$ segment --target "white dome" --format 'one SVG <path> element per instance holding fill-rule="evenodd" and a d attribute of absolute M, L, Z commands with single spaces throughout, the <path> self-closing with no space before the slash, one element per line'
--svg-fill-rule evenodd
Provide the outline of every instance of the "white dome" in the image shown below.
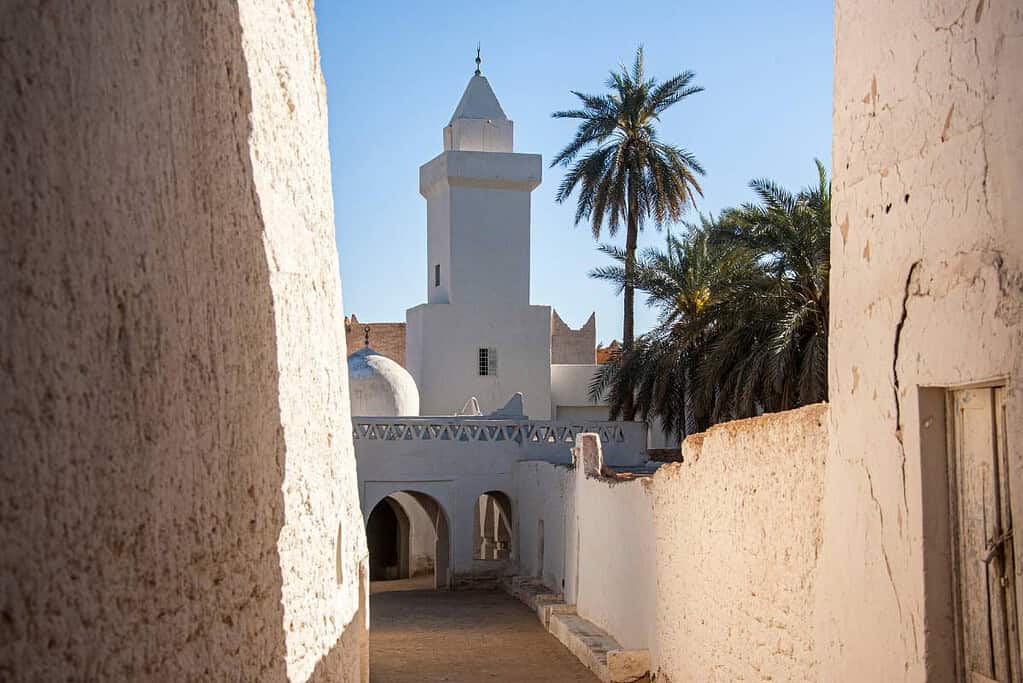
<path fill-rule="evenodd" d="M 396 362 L 367 347 L 349 356 L 347 361 L 351 396 L 352 415 L 363 417 L 380 417 L 419 416 L 419 395 L 417 386 L 411 374 Z"/>

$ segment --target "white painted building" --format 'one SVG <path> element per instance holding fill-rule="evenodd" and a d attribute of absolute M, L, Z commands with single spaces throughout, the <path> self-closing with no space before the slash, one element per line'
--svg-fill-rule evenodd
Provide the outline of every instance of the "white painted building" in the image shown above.
<path fill-rule="evenodd" d="M 360 494 L 370 547 L 372 578 L 406 578 L 432 572 L 437 586 L 473 583 L 517 571 L 521 561 L 517 533 L 518 502 L 517 463 L 536 460 L 565 466 L 572 462 L 570 449 L 579 433 L 598 432 L 610 464 L 636 469 L 646 463 L 646 424 L 606 422 L 607 406 L 590 402 L 587 389 L 595 372 L 596 322 L 593 314 L 579 330 L 571 329 L 550 306 L 530 304 L 530 194 L 542 180 L 541 156 L 513 152 L 513 123 L 505 114 L 486 78 L 476 71 L 443 132 L 444 152 L 420 168 L 420 190 L 427 203 L 427 301 L 406 311 L 406 369 L 370 348 L 370 330 L 366 330 L 366 346 L 348 357 Z"/>
<path fill-rule="evenodd" d="M 514 124 L 506 115 L 486 77 L 477 72 L 470 80 L 443 134 L 444 151 L 420 168 L 420 191 L 427 201 L 427 302 L 407 310 L 407 366 L 419 388 L 422 414 L 451 415 L 459 411 L 470 397 L 476 397 L 484 413 L 501 407 L 516 391 L 523 394 L 525 415 L 539 420 L 559 417 L 559 400 L 567 400 L 565 417 L 606 420 L 606 409 L 590 402 L 585 392 L 596 367 L 593 357 L 596 339 L 595 320 L 588 322 L 588 334 L 568 367 L 552 366 L 552 344 L 562 337 L 552 334 L 552 308 L 530 303 L 530 194 L 542 180 L 542 157 L 513 151 Z"/>

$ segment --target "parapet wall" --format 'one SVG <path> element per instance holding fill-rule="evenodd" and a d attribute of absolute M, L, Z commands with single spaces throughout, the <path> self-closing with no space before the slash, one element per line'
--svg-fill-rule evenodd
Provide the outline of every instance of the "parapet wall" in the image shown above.
<path fill-rule="evenodd" d="M 518 553 L 521 571 L 543 578 L 583 618 L 607 632 L 625 649 L 651 651 L 652 672 L 667 681 L 732 681 L 771 677 L 776 680 L 815 680 L 817 657 L 813 627 L 818 554 L 822 532 L 823 470 L 828 449 L 827 408 L 824 404 L 720 425 L 685 441 L 684 462 L 664 465 L 651 477 L 611 471 L 606 466 L 594 435 L 579 436 L 574 469 L 542 463 L 516 464 Z"/>
<path fill-rule="evenodd" d="M 684 462 L 665 465 L 654 475 L 653 502 L 656 540 L 657 636 L 655 662 L 669 681 L 816 680 L 816 655 L 813 626 L 817 557 L 822 538 L 822 482 L 828 442 L 825 404 L 715 426 L 704 434 L 688 437 L 683 448 Z"/>
<path fill-rule="evenodd" d="M 311 5 L 244 2 L 18 3 L 5 11 L 0 53 L 3 188 L 0 197 L 4 242 L 0 255 L 0 350 L 3 475 L 0 480 L 0 680 L 361 680 L 365 619 L 360 588 L 366 550 L 358 504 L 341 331 L 342 317 L 332 214 L 324 96 Z"/>
<path fill-rule="evenodd" d="M 596 324 L 595 313 L 591 314 L 585 323 L 578 329 L 572 329 L 564 322 L 556 310 L 552 309 L 551 332 L 551 364 L 578 364 L 591 365 L 595 363 L 596 350 Z"/>
<path fill-rule="evenodd" d="M 391 457 L 403 458 L 387 474 L 393 478 L 407 475 L 424 466 L 437 472 L 437 463 L 444 459 L 464 457 L 468 453 L 477 461 L 488 458 L 532 460 L 544 460 L 554 463 L 570 464 L 572 460 L 571 450 L 579 433 L 596 433 L 601 441 L 604 456 L 609 464 L 627 466 L 641 465 L 646 459 L 646 427 L 645 423 L 529 420 L 458 416 L 452 417 L 367 417 L 355 416 L 354 421 L 354 438 L 358 444 L 365 469 L 379 475 L 381 460 Z"/>

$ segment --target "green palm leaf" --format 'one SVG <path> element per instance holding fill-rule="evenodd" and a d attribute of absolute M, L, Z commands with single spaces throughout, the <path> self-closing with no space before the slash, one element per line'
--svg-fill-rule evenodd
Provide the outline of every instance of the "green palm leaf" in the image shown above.
<path fill-rule="evenodd" d="M 657 227 L 680 220 L 693 205 L 701 190 L 696 178 L 705 172 L 690 151 L 658 141 L 656 124 L 667 109 L 703 89 L 691 83 L 696 75 L 687 70 L 661 83 L 646 74 L 642 45 L 636 51 L 632 64 L 611 72 L 606 82 L 608 92 L 601 94 L 571 93 L 579 100 L 579 108 L 554 112 L 552 117 L 579 121 L 573 139 L 554 156 L 550 166 L 562 166 L 567 169 L 555 195 L 559 204 L 576 196 L 575 225 L 587 221 L 596 240 L 605 234 L 615 238 L 621 225 L 626 227 L 625 249 L 620 268 L 594 270 L 593 277 L 620 282 L 618 289 L 624 295 L 623 332 L 623 349 L 630 349 L 634 342 L 634 293 L 637 274 L 636 249 L 638 233 L 649 220 Z M 626 393 L 621 411 L 627 420 L 634 417 L 633 393 Z M 644 400 L 655 395 L 655 384 L 642 384 Z"/>
<path fill-rule="evenodd" d="M 629 281 L 646 296 L 646 304 L 657 311 L 657 327 L 622 350 L 595 376 L 590 395 L 608 399 L 613 417 L 621 416 L 630 400 L 641 417 L 658 418 L 668 431 L 680 436 L 704 429 L 716 422 L 799 406 L 827 399 L 827 334 L 831 187 L 824 166 L 816 160 L 817 182 L 794 194 L 768 180 L 756 180 L 749 184 L 758 200 L 683 224 L 687 232 L 680 236 L 669 236 L 662 249 L 646 249 L 634 257 L 633 273 L 627 274 L 628 250 L 601 244 L 600 251 L 612 261 L 589 274 L 623 291 Z M 665 174 L 649 180 L 660 188 L 673 181 Z"/>

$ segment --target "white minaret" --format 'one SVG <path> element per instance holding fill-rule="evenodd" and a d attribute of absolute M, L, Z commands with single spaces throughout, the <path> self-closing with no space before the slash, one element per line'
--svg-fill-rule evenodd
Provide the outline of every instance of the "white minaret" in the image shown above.
<path fill-rule="evenodd" d="M 506 116 L 487 79 L 481 73 L 478 65 L 443 133 L 444 152 L 420 168 L 420 192 L 427 200 L 427 303 L 407 311 L 407 363 L 421 391 L 421 414 L 450 414 L 462 407 L 470 396 L 476 396 L 485 412 L 500 408 L 515 391 L 524 393 L 526 413 L 539 420 L 550 416 L 550 308 L 529 305 L 530 241 L 530 195 L 542 179 L 542 161 L 539 155 L 513 153 L 513 122 Z"/>
<path fill-rule="evenodd" d="M 427 201 L 428 260 L 427 267 L 427 300 L 431 303 L 467 303 L 472 301 L 505 302 L 526 305 L 529 297 L 530 223 L 530 194 L 541 182 L 542 165 L 541 156 L 513 153 L 513 122 L 507 118 L 487 80 L 478 70 L 469 82 L 450 122 L 444 130 L 444 152 L 420 168 L 420 191 Z"/>

